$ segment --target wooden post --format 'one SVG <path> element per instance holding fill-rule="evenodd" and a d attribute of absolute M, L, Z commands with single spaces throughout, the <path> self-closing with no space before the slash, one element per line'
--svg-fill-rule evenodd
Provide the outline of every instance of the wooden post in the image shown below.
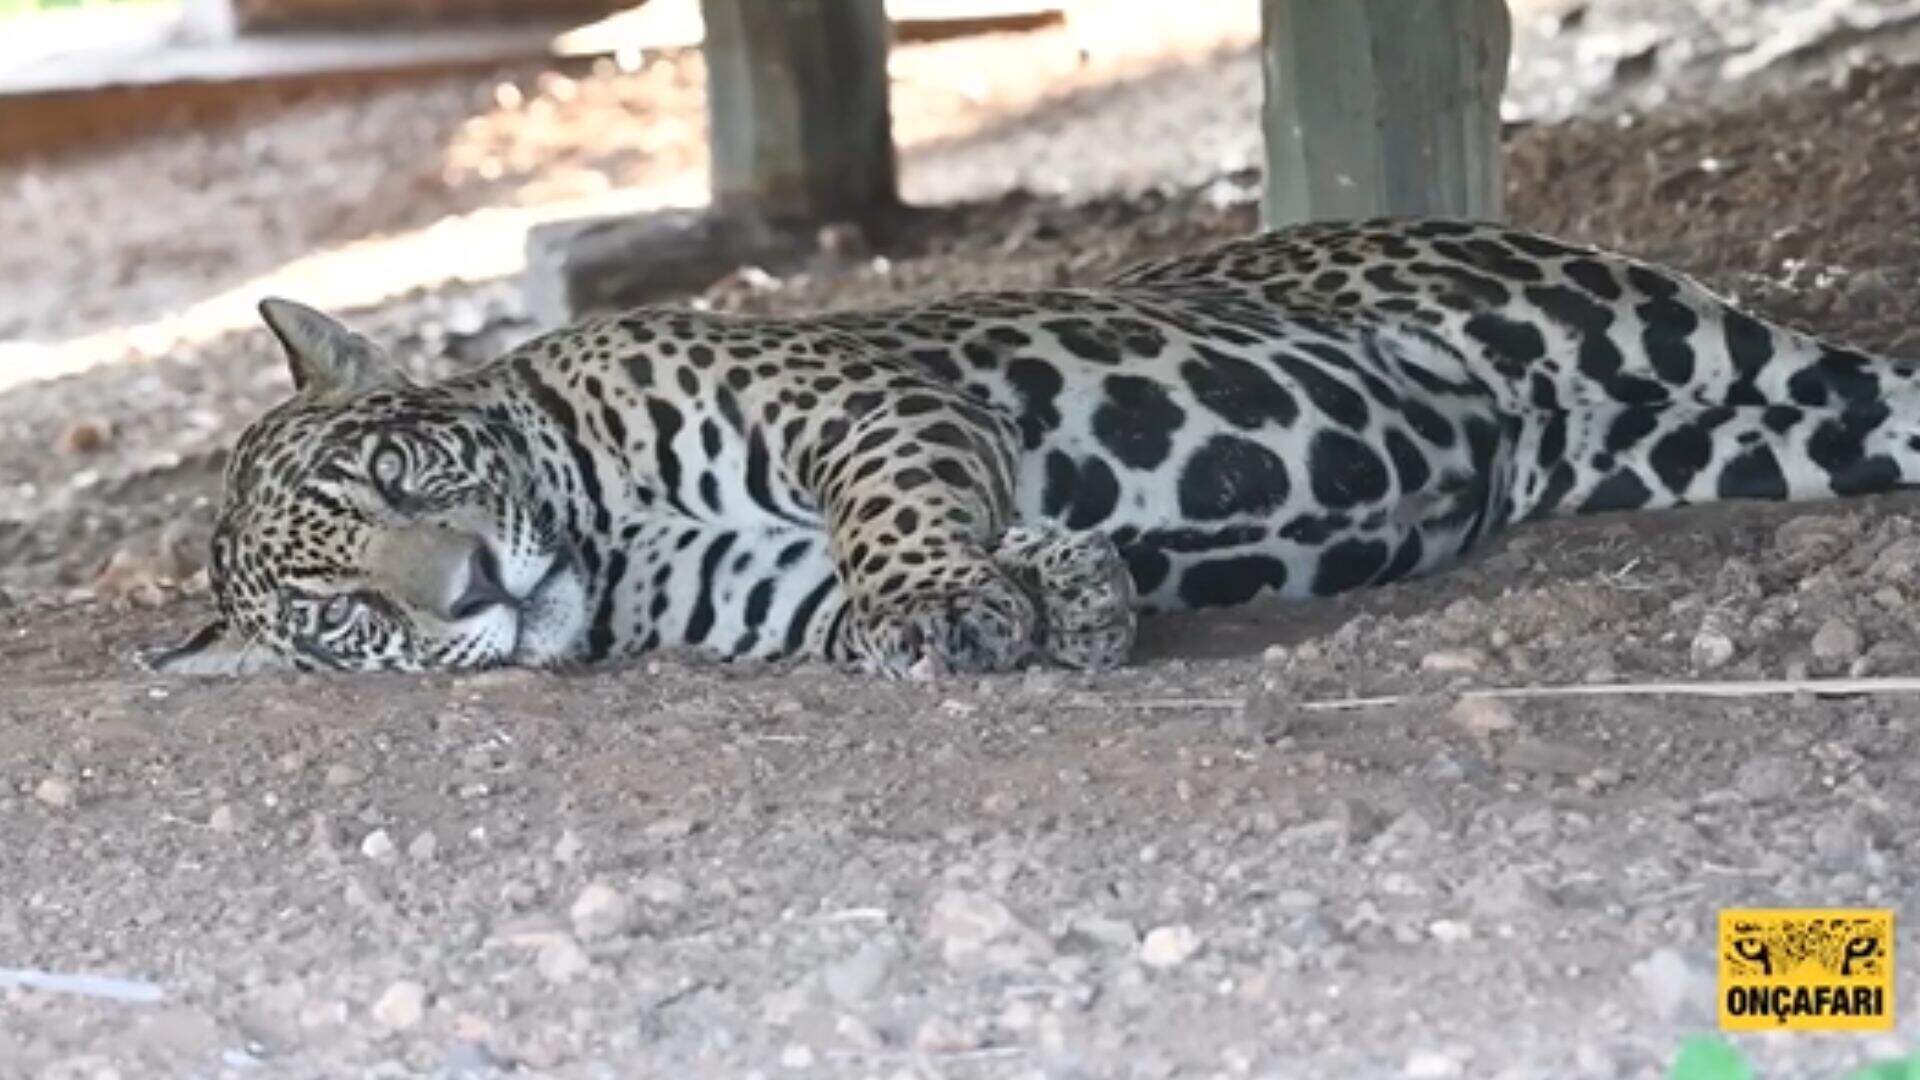
<path fill-rule="evenodd" d="M 713 204 L 723 214 L 746 211 L 774 222 L 860 220 L 896 204 L 895 166 L 888 105 L 888 24 L 883 0 L 702 0 L 708 72 Z"/>
<path fill-rule="evenodd" d="M 1511 46 L 1511 22 L 1504 0 L 1263 0 L 1266 178 L 1262 215 L 1269 227 L 1303 221 L 1388 215 L 1498 218 L 1502 211 L 1500 104 Z"/>

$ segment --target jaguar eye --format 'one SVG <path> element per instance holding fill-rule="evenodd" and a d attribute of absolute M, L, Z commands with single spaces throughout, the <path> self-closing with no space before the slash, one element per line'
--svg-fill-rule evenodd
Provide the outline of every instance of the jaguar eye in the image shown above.
<path fill-rule="evenodd" d="M 406 458 L 398 448 L 388 445 L 377 450 L 370 464 L 370 473 L 374 481 L 382 490 L 390 495 L 404 494 L 402 480 L 406 470 Z"/>
<path fill-rule="evenodd" d="M 341 594 L 332 597 L 322 607 L 320 613 L 320 622 L 323 629 L 335 629 L 346 624 L 352 617 L 357 607 L 357 602 L 349 595 Z"/>

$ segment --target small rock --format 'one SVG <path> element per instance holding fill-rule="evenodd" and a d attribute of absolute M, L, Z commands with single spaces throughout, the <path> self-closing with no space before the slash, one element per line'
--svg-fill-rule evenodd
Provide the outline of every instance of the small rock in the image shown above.
<path fill-rule="evenodd" d="M 1753 802 L 1769 802 L 1789 797 L 1799 791 L 1809 779 L 1807 766 L 1796 760 L 1779 755 L 1763 755 L 1751 758 L 1741 765 L 1734 775 L 1733 786 L 1742 795 Z"/>
<path fill-rule="evenodd" d="M 1699 671 L 1711 671 L 1720 669 L 1730 663 L 1735 656 L 1736 648 L 1731 638 L 1717 629 L 1703 629 L 1696 634 L 1690 646 L 1690 659 L 1693 667 Z"/>
<path fill-rule="evenodd" d="M 764 1023 L 775 1026 L 790 1026 L 813 1006 L 815 999 L 815 987 L 812 979 L 808 978 L 768 994 L 762 999 L 761 1018 Z"/>
<path fill-rule="evenodd" d="M 952 1021 L 940 1016 L 933 1016 L 924 1021 L 917 1030 L 913 1039 L 915 1049 L 925 1054 L 957 1054 L 977 1049 L 979 1041 Z"/>
<path fill-rule="evenodd" d="M 959 890 L 948 890 L 937 898 L 930 912 L 927 925 L 927 935 L 940 943 L 944 956 L 949 964 L 964 963 L 978 956 L 990 943 L 1016 930 L 1020 924 L 1013 914 L 1000 902 L 984 894 Z"/>
<path fill-rule="evenodd" d="M 1629 973 L 1645 993 L 1650 1004 L 1661 1019 L 1671 1021 L 1677 1019 L 1687 1009 L 1701 1007 L 1700 1003 L 1712 1001 L 1712 984 L 1706 973 L 1697 969 L 1675 950 L 1663 947 L 1654 951 L 1630 966 Z"/>
<path fill-rule="evenodd" d="M 1585 794 L 1594 795 L 1615 787 L 1623 781 L 1624 777 L 1618 770 L 1605 766 L 1601 766 L 1577 777 L 1574 782 L 1576 789 Z"/>
<path fill-rule="evenodd" d="M 818 229 L 816 238 L 819 250 L 822 255 L 832 259 L 857 259 L 867 257 L 870 249 L 864 232 L 859 224 L 851 222 L 834 222 L 823 225 Z"/>
<path fill-rule="evenodd" d="M 1445 1052 L 1434 1050 L 1417 1050 L 1410 1055 L 1403 1067 L 1402 1074 L 1415 1080 L 1445 1080 L 1463 1075 L 1463 1067 L 1459 1061 Z"/>
<path fill-rule="evenodd" d="M 835 1023 L 834 1033 L 848 1045 L 857 1050 L 870 1054 L 882 1052 L 886 1049 L 887 1041 L 883 1035 L 859 1017 L 851 1015 L 842 1015 Z"/>
<path fill-rule="evenodd" d="M 1863 642 L 1860 632 L 1849 623 L 1837 617 L 1832 617 L 1823 622 L 1812 638 L 1811 649 L 1815 658 L 1831 665 L 1845 664 L 1861 654 Z"/>
<path fill-rule="evenodd" d="M 695 826 L 692 820 L 681 817 L 668 817 L 654 821 L 646 826 L 642 832 L 650 839 L 667 841 L 685 838 L 691 834 Z"/>
<path fill-rule="evenodd" d="M 1472 925 L 1461 920 L 1443 918 L 1432 921 L 1428 926 L 1428 932 L 1435 940 L 1445 944 L 1455 944 L 1471 940 L 1474 935 Z"/>
<path fill-rule="evenodd" d="M 399 980 L 390 985 L 372 1007 L 371 1014 L 375 1021 L 389 1030 L 405 1030 L 415 1026 L 423 1019 L 427 998 L 426 988 L 420 983 L 412 980 Z"/>
<path fill-rule="evenodd" d="M 501 1075 L 505 1070 L 503 1063 L 497 1059 L 484 1043 L 459 1038 L 450 1044 L 442 1058 L 441 1067 L 448 1080 L 484 1080 Z"/>
<path fill-rule="evenodd" d="M 1468 696 L 1460 699 L 1449 712 L 1453 721 L 1471 733 L 1482 736 L 1513 729 L 1516 725 L 1516 718 L 1510 705 L 1502 699 L 1480 696 Z"/>
<path fill-rule="evenodd" d="M 885 981 L 893 965 L 893 952 L 877 941 L 868 941 L 860 946 L 853 954 L 826 967 L 822 975 L 822 982 L 830 997 L 844 1007 L 852 1007 L 871 998 Z"/>
<path fill-rule="evenodd" d="M 647 875 L 635 883 L 634 890 L 639 897 L 648 902 L 663 907 L 674 907 L 684 902 L 689 894 L 689 887 L 676 877 L 656 873 Z"/>
<path fill-rule="evenodd" d="M 583 940 L 594 940 L 615 935 L 627 929 L 631 916 L 631 904 L 623 895 L 605 883 L 595 882 L 586 887 L 574 902 L 569 913 L 575 933 Z"/>
<path fill-rule="evenodd" d="M 577 942 L 570 937 L 558 936 L 540 948 L 536 961 L 536 967 L 543 977 L 556 985 L 570 982 L 589 971 L 592 965 L 591 960 Z"/>
<path fill-rule="evenodd" d="M 584 850 L 585 844 L 573 830 L 564 830 L 553 849 L 554 858 L 563 864 L 570 864 L 576 861 Z"/>
<path fill-rule="evenodd" d="M 63 777 L 49 776 L 41 781 L 34 789 L 34 797 L 43 804 L 58 809 L 70 808 L 75 803 L 75 791 L 73 785 Z"/>
<path fill-rule="evenodd" d="M 1462 648 L 1437 650 L 1426 654 L 1420 660 L 1421 671 L 1452 674 L 1478 672 L 1487 664 L 1487 655 L 1479 649 Z"/>
<path fill-rule="evenodd" d="M 780 1062 L 783 1067 L 794 1070 L 801 1070 L 811 1068 L 815 1062 L 815 1054 L 807 1045 L 799 1043 L 793 1043 L 784 1048 L 780 1056 Z"/>
<path fill-rule="evenodd" d="M 220 804 L 213 809 L 209 815 L 207 824 L 213 831 L 223 833 L 233 833 L 237 827 L 236 814 L 229 804 Z"/>
<path fill-rule="evenodd" d="M 1140 946 L 1140 961 L 1150 967 L 1161 969 L 1170 968 L 1182 964 L 1198 952 L 1202 944 L 1201 938 L 1190 926 L 1183 924 L 1174 924 L 1154 928 L 1148 931 Z"/>
<path fill-rule="evenodd" d="M 337 763 L 328 767 L 324 774 L 324 783 L 331 787 L 346 787 L 359 782 L 365 776 L 361 771 L 349 765 Z"/>
<path fill-rule="evenodd" d="M 1088 914 L 1075 918 L 1070 926 L 1073 931 L 1098 944 L 1116 949 L 1133 950 L 1138 947 L 1140 939 L 1137 929 L 1131 921 L 1095 914 Z"/>
<path fill-rule="evenodd" d="M 1881 549 L 1868 571 L 1869 577 L 1905 583 L 1913 581 L 1920 573 L 1920 537 L 1909 537 L 1894 541 Z"/>
<path fill-rule="evenodd" d="M 1319 909 L 1323 903 L 1322 897 L 1312 892 L 1298 889 L 1284 889 L 1273 895 L 1272 901 L 1275 907 L 1288 914 L 1293 915 L 1305 914 Z"/>
<path fill-rule="evenodd" d="M 1833 869 L 1848 870 L 1857 868 L 1871 849 L 1871 838 L 1852 816 L 1843 814 L 1827 817 L 1815 826 L 1811 839 L 1815 853 L 1824 865 Z"/>
<path fill-rule="evenodd" d="M 96 453 L 106 448 L 112 442 L 113 432 L 111 423 L 103 419 L 89 418 L 75 421 L 67 426 L 60 434 L 57 441 L 58 449 L 63 453 L 71 455 L 84 455 Z"/>
<path fill-rule="evenodd" d="M 1552 906 L 1551 897 L 1517 868 L 1491 869 L 1470 879 L 1460 887 L 1456 895 L 1465 900 L 1475 913 L 1484 917 L 1503 918 L 1540 910 Z"/>
<path fill-rule="evenodd" d="M 98 599 L 109 602 L 121 602 L 144 607 L 154 607 L 164 603 L 179 581 L 175 576 L 172 560 L 141 552 L 124 550 L 114 552 L 88 586 Z"/>
<path fill-rule="evenodd" d="M 431 830 L 423 830 L 408 844 L 407 851 L 410 858 L 417 862 L 429 862 L 437 855 L 437 838 Z"/>
<path fill-rule="evenodd" d="M 370 832 L 363 840 L 360 846 L 361 853 L 368 858 L 378 860 L 387 860 L 395 854 L 396 846 L 387 830 L 383 828 Z"/>
<path fill-rule="evenodd" d="M 1774 532 L 1774 544 L 1787 554 L 1807 558 L 1815 558 L 1844 546 L 1846 542 L 1843 534 L 1848 530 L 1844 521 L 1828 516 L 1796 517 L 1785 522 Z"/>

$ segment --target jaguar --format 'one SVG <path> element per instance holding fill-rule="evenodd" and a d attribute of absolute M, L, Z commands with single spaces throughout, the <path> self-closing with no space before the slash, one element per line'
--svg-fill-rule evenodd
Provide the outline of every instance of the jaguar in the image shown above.
<path fill-rule="evenodd" d="M 888 674 L 1003 670 L 1034 661 L 1098 671 L 1128 660 L 1140 612 L 1239 604 L 1264 593 L 1317 598 L 1426 573 L 1458 559 L 1499 529 L 1547 515 L 1658 508 L 1728 499 L 1807 499 L 1889 491 L 1920 476 L 1920 415 L 1913 366 L 1763 321 L 1676 271 L 1501 224 L 1448 220 L 1374 220 L 1286 227 L 1122 272 L 1098 287 L 972 293 L 883 310 L 780 319 L 657 307 L 583 319 L 445 381 L 420 385 L 371 339 L 293 300 L 264 299 L 259 311 L 287 358 L 295 391 L 242 433 L 230 457 L 207 568 L 218 618 L 149 662 L 162 671 L 453 669 L 574 664 L 681 646 L 732 657 L 808 656 Z"/>

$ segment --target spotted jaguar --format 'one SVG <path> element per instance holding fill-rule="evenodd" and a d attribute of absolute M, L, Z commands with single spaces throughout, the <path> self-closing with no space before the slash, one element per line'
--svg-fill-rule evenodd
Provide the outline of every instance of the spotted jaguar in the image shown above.
<path fill-rule="evenodd" d="M 873 312 L 770 319 L 658 308 L 582 320 L 446 382 L 416 385 L 375 342 L 298 303 L 270 298 L 260 310 L 291 364 L 294 395 L 244 431 L 231 458 L 208 566 L 218 619 L 151 662 L 169 671 L 461 669 L 594 661 L 686 646 L 732 657 L 812 656 L 888 673 L 1003 670 L 1032 661 L 1101 670 L 1128 659 L 1138 612 L 1238 604 L 1263 593 L 1315 598 L 1422 574 L 1459 558 L 1496 530 L 1543 515 L 1667 507 L 1729 498 L 1800 499 L 1888 491 L 1920 475 L 1920 415 L 1912 366 L 1767 324 L 1670 270 L 1501 225 L 1444 220 L 1383 220 L 1290 227 L 1129 270 L 1098 287 L 976 293 Z"/>

